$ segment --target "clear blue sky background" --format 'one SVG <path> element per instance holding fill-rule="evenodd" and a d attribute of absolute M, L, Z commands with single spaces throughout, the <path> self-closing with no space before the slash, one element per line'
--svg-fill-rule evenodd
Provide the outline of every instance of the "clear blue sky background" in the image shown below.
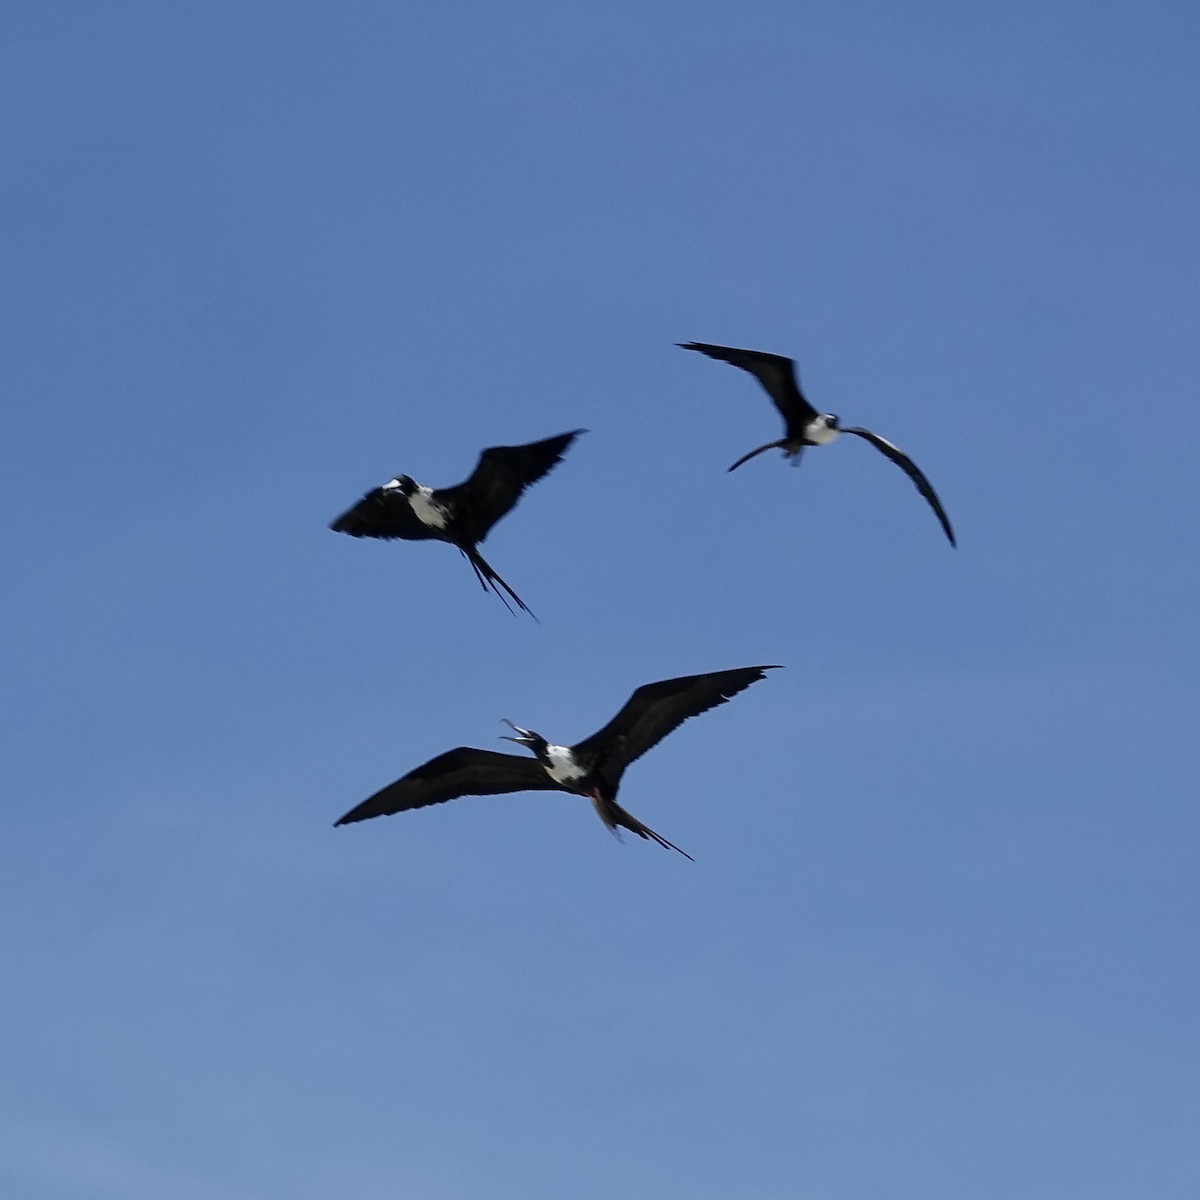
<path fill-rule="evenodd" d="M 1197 740 L 1198 63 L 1200 12 L 1186 3 L 204 3 L 10 5 L 0 40 L 4 612 L 0 978 L 0 1191 L 19 1200 L 571 1200 L 1193 1198 L 1200 1193 Z M 644 681 L 764 661 L 788 668 L 680 731 L 626 775 L 624 803 L 698 860 L 611 839 L 584 802 L 554 794 L 478 799 L 335 831 L 331 821 L 381 785 L 450 746 L 499 744 L 504 716 L 570 742 L 592 732 Z M 580 425 L 592 430 L 487 541 L 488 556 L 544 619 L 511 618 L 448 546 L 360 544 L 325 528 L 341 509 L 399 470 L 439 486 L 465 478 L 482 446 L 538 439 Z M 733 457 L 778 433 L 778 418 L 748 376 L 673 347 L 691 338 L 793 354 L 813 402 L 899 441 L 932 476 L 961 535 L 954 552 L 903 475 L 851 438 L 788 468 L 773 454 L 727 476 Z"/>

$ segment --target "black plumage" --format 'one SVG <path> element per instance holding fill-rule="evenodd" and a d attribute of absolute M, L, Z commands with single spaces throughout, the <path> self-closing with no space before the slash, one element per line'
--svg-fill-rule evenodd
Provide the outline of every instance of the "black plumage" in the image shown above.
<path fill-rule="evenodd" d="M 776 666 L 748 667 L 666 680 L 639 687 L 612 720 L 598 731 L 571 747 L 554 745 L 538 734 L 507 722 L 518 736 L 505 738 L 534 751 L 534 759 L 468 747 L 459 747 L 438 756 L 368 798 L 335 822 L 337 826 L 439 803 L 464 795 L 490 795 L 531 790 L 559 790 L 588 797 L 606 826 L 616 834 L 620 827 L 691 857 L 615 803 L 624 770 L 688 719 L 730 700 Z"/>
<path fill-rule="evenodd" d="M 439 540 L 455 545 L 468 560 L 485 591 L 490 587 L 510 609 L 504 591 L 523 610 L 530 612 L 527 605 L 478 553 L 477 545 L 485 540 L 493 526 L 515 506 L 525 489 L 548 474 L 583 430 L 579 429 L 528 444 L 485 448 L 471 476 L 461 484 L 441 489 L 426 488 L 404 474 L 366 493 L 360 501 L 329 524 L 332 530 L 355 537 L 412 540 Z"/>
<path fill-rule="evenodd" d="M 695 342 L 679 343 L 683 349 L 694 350 L 747 371 L 756 378 L 771 398 L 785 422 L 785 437 L 756 448 L 741 457 L 728 469 L 732 471 L 760 453 L 773 448 L 780 448 L 797 465 L 805 447 L 831 442 L 839 433 L 849 433 L 866 440 L 905 472 L 933 510 L 951 544 L 956 546 L 956 538 L 945 510 L 928 479 L 908 456 L 894 444 L 863 427 L 842 427 L 836 414 L 818 412 L 803 395 L 793 360 L 782 355 Z"/>

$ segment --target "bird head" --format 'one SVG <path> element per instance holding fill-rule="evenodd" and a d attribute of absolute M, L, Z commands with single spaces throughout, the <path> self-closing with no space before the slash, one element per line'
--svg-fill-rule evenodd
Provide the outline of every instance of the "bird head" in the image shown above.
<path fill-rule="evenodd" d="M 520 727 L 504 718 L 502 722 L 512 728 L 517 736 L 501 735 L 501 740 L 508 740 L 532 750 L 536 755 L 547 746 L 547 740 L 535 732 Z"/>
<path fill-rule="evenodd" d="M 832 430 L 840 430 L 840 419 L 838 415 L 834 413 L 825 413 L 823 419 L 826 427 Z"/>
<path fill-rule="evenodd" d="M 398 491 L 403 497 L 408 497 L 414 494 L 417 486 L 414 480 L 406 475 L 399 474 L 383 486 L 383 490 L 388 491 Z"/>

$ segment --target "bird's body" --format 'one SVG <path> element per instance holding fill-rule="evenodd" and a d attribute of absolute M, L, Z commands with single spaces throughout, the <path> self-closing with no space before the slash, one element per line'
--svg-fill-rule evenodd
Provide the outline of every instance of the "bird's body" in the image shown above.
<path fill-rule="evenodd" d="M 551 779 L 560 786 L 569 787 L 577 783 L 588 775 L 588 768 L 577 761 L 570 747 L 547 743 L 538 759 Z"/>
<path fill-rule="evenodd" d="M 451 520 L 451 514 L 447 507 L 434 498 L 433 489 L 426 486 L 417 485 L 408 498 L 413 513 L 423 524 L 431 529 L 441 531 L 446 529 Z M 395 479 L 384 486 L 388 490 L 402 490 L 404 485 L 400 479 Z"/>
<path fill-rule="evenodd" d="M 800 445 L 823 445 L 831 443 L 840 435 L 841 431 L 833 414 L 820 414 L 805 425 Z"/>
<path fill-rule="evenodd" d="M 341 825 L 439 803 L 464 795 L 489 795 L 531 790 L 560 790 L 589 798 L 599 816 L 614 833 L 623 828 L 691 857 L 619 806 L 615 800 L 625 769 L 689 718 L 721 704 L 762 678 L 774 666 L 756 666 L 666 680 L 639 687 L 618 714 L 602 729 L 572 747 L 551 743 L 540 735 L 507 722 L 517 736 L 506 738 L 533 751 L 533 759 L 463 746 L 436 757 L 368 798 L 335 822 Z"/>
<path fill-rule="evenodd" d="M 694 350 L 747 371 L 756 378 L 771 398 L 784 420 L 786 433 L 783 438 L 758 447 L 738 459 L 728 470 L 733 471 L 750 459 L 770 449 L 779 448 L 797 466 L 805 447 L 829 444 L 843 432 L 865 439 L 904 471 L 933 510 L 951 544 L 957 543 L 949 520 L 931 484 L 912 460 L 894 444 L 863 427 L 843 427 L 837 414 L 818 412 L 802 394 L 793 360 L 782 355 L 695 342 L 679 343 L 683 349 Z"/>
<path fill-rule="evenodd" d="M 399 475 L 366 493 L 360 501 L 332 522 L 330 529 L 356 537 L 411 540 L 439 540 L 455 545 L 471 564 L 482 586 L 495 592 L 507 606 L 505 591 L 522 610 L 530 611 L 523 601 L 480 555 L 476 546 L 485 540 L 492 527 L 514 507 L 526 487 L 541 479 L 560 461 L 573 440 L 585 431 L 577 430 L 525 445 L 492 447 L 483 451 L 471 477 L 454 487 L 435 489 L 418 483 L 406 475 Z"/>

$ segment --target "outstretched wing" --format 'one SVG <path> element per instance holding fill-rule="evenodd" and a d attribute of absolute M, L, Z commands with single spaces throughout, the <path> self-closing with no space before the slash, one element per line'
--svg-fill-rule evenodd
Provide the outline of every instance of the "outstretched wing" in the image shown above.
<path fill-rule="evenodd" d="M 845 427 L 842 432 L 856 435 L 865 439 L 906 473 L 933 510 L 951 544 L 956 546 L 956 538 L 947 515 L 936 493 L 926 477 L 909 457 L 895 445 L 869 430 L 861 427 Z"/>
<path fill-rule="evenodd" d="M 494 524 L 514 507 L 525 489 L 545 476 L 560 461 L 575 438 L 587 431 L 579 429 L 536 442 L 522 445 L 492 447 L 484 450 L 471 476 L 461 484 L 434 492 L 434 499 L 452 509 L 459 529 L 474 543 L 482 542 Z"/>
<path fill-rule="evenodd" d="M 424 523 L 413 512 L 408 500 L 395 489 L 385 489 L 380 487 L 366 493 L 358 503 L 330 523 L 330 529 L 356 537 L 413 540 L 438 539 L 438 532 Z"/>
<path fill-rule="evenodd" d="M 536 759 L 469 747 L 459 747 L 434 758 L 376 793 L 337 820 L 335 827 L 382 815 L 387 815 L 440 803 L 465 795 L 490 795 L 532 790 L 559 790 Z"/>
<path fill-rule="evenodd" d="M 725 702 L 765 676 L 765 671 L 778 668 L 774 666 L 755 666 L 667 680 L 644 685 L 636 690 L 625 705 L 606 726 L 573 748 L 577 759 L 592 763 L 605 780 L 614 787 L 627 766 L 657 744 L 685 721 Z"/>
<path fill-rule="evenodd" d="M 799 438 L 807 426 L 819 414 L 801 393 L 793 359 L 784 356 L 751 350 L 733 348 L 697 342 L 678 343 L 681 348 L 698 351 L 714 359 L 731 364 L 749 372 L 757 379 L 772 399 L 787 425 L 789 437 Z"/>

